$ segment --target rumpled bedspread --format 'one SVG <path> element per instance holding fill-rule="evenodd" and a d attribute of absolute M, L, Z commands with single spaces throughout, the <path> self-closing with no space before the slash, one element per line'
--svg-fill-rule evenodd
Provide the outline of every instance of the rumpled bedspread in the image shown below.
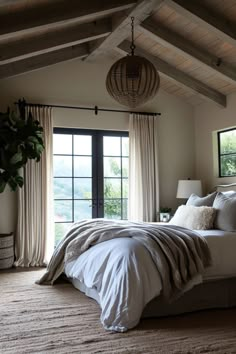
<path fill-rule="evenodd" d="M 92 246 L 111 239 L 127 237 L 135 239 L 147 249 L 161 277 L 162 285 L 162 294 L 166 299 L 171 300 L 177 296 L 184 292 L 189 283 L 196 276 L 202 274 L 205 268 L 211 264 L 211 258 L 209 249 L 206 240 L 194 231 L 173 225 L 123 221 L 117 220 L 94 219 L 90 220 L 85 220 L 75 223 L 55 249 L 45 274 L 36 282 L 39 284 L 53 284 L 56 279 L 63 273 L 65 265 L 78 257 Z"/>

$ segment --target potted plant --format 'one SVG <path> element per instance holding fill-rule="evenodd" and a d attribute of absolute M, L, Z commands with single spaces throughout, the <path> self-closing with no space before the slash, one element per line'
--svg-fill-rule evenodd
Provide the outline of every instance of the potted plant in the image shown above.
<path fill-rule="evenodd" d="M 23 187 L 24 180 L 20 173 L 20 169 L 25 166 L 29 159 L 39 160 L 44 147 L 42 135 L 43 129 L 37 120 L 34 120 L 30 112 L 26 117 L 25 110 L 25 101 L 19 101 L 19 115 L 9 109 L 3 113 L 0 112 L 0 193 L 3 193 L 7 185 L 9 185 L 11 190 L 15 191 L 19 187 Z M 0 233 L 0 269 L 10 268 L 13 264 L 14 260 L 14 239 L 13 232 L 8 233 Z"/>
<path fill-rule="evenodd" d="M 160 207 L 159 214 L 160 217 L 159 218 L 161 222 L 167 222 L 169 221 L 171 217 L 171 213 L 172 209 L 168 207 Z"/>
<path fill-rule="evenodd" d="M 33 119 L 31 112 L 26 117 L 25 110 L 25 101 L 19 101 L 19 115 L 9 109 L 3 113 L 0 112 L 0 193 L 4 192 L 6 185 L 10 186 L 11 190 L 15 191 L 18 187 L 22 187 L 24 182 L 23 178 L 19 172 L 22 167 L 24 167 L 29 159 L 40 160 L 40 156 L 44 148 L 42 135 L 43 129 L 37 120 Z"/>

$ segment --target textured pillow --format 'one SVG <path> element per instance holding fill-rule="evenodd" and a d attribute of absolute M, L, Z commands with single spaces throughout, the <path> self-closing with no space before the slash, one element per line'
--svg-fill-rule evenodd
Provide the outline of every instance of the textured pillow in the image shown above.
<path fill-rule="evenodd" d="M 225 231 L 236 231 L 236 193 L 230 194 L 232 195 L 227 195 L 220 192 L 219 192 L 216 197 L 214 201 L 213 206 L 216 210 L 216 215 L 214 223 L 214 227 Z"/>
<path fill-rule="evenodd" d="M 200 197 L 195 194 L 191 194 L 191 195 L 188 200 L 186 204 L 187 205 L 196 206 L 200 207 L 201 206 L 212 206 L 215 198 L 217 194 L 217 192 L 213 192 L 213 193 L 208 195 L 204 197 Z"/>
<path fill-rule="evenodd" d="M 230 191 L 224 191 L 226 192 L 221 191 L 221 193 L 227 196 L 231 196 L 235 195 L 236 197 L 236 192 L 232 190 Z"/>
<path fill-rule="evenodd" d="M 177 210 L 172 219 L 170 220 L 169 224 L 185 227 L 190 229 L 199 230 L 209 229 L 213 228 L 213 224 L 215 213 L 215 211 L 213 207 L 202 206 L 198 207 L 194 206 L 181 205 Z"/>

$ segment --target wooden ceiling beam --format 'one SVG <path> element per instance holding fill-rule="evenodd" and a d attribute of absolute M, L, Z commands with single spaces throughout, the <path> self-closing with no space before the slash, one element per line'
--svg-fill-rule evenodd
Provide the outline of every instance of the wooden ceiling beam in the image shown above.
<path fill-rule="evenodd" d="M 139 49 L 136 45 L 135 54 L 146 58 L 155 65 L 156 69 L 163 74 L 176 83 L 180 86 L 188 89 L 195 93 L 199 94 L 203 98 L 211 101 L 212 102 L 216 103 L 222 107 L 226 107 L 226 96 L 208 86 L 200 81 L 181 71 L 177 69 L 161 59 L 150 54 L 140 48 Z M 122 50 L 126 54 L 130 52 L 130 41 L 125 41 L 118 46 L 118 50 Z"/>
<path fill-rule="evenodd" d="M 235 46 L 236 44 L 236 29 L 235 24 L 224 18 L 217 13 L 208 8 L 204 6 L 197 0 L 165 0 L 165 3 L 176 11 L 183 16 L 196 23 L 210 32 L 214 32 L 219 38 Z"/>
<path fill-rule="evenodd" d="M 0 79 L 6 78 L 28 72 L 58 63 L 65 61 L 74 59 L 79 58 L 83 58 L 88 55 L 88 49 L 87 44 L 80 44 L 80 45 L 69 47 L 71 48 L 66 48 L 43 54 L 38 55 L 33 57 L 20 60 L 16 62 L 0 65 Z"/>
<path fill-rule="evenodd" d="M 38 32 L 40 34 L 31 35 L 24 38 L 24 45 L 22 45 L 22 40 L 19 39 L 15 40 L 0 42 L 0 64 L 4 64 L 41 54 L 86 42 L 106 36 L 111 32 L 111 19 L 105 19 L 90 23 L 78 24 L 67 26 L 63 26 L 58 30 Z"/>
<path fill-rule="evenodd" d="M 96 17 L 107 16 L 117 12 L 129 9 L 136 4 L 136 0 L 88 0 L 90 1 L 78 0 L 54 0 L 55 1 L 50 1 L 46 4 L 44 3 L 37 6 L 30 6 L 30 1 L 27 5 L 16 7 L 15 11 L 10 11 L 10 5 L 7 13 L 4 6 L 0 7 L 0 38 L 8 38 L 16 35 L 18 31 L 23 31 L 23 34 L 34 32 L 37 27 L 43 27 L 47 29 L 63 24 L 77 21 L 84 22 L 93 21 Z"/>
<path fill-rule="evenodd" d="M 134 17 L 134 26 L 138 25 L 142 22 L 148 17 L 150 16 L 153 11 L 158 9 L 158 7 L 162 6 L 165 0 L 139 0 L 135 7 L 130 10 L 127 14 L 120 19 L 113 22 L 113 32 L 102 41 L 100 40 L 96 42 L 90 48 L 90 55 L 84 60 L 93 60 L 97 57 L 106 53 L 110 50 L 116 47 L 131 34 L 131 17 Z"/>
<path fill-rule="evenodd" d="M 19 0 L 0 0 L 0 7 L 7 6 L 5 5 L 9 6 L 10 5 L 19 3 Z"/>
<path fill-rule="evenodd" d="M 151 19 L 146 19 L 140 26 L 140 30 L 145 34 L 151 38 L 156 42 L 168 48 L 172 49 L 176 52 L 189 58 L 203 65 L 208 69 L 216 73 L 223 79 L 230 83 L 235 84 L 236 80 L 236 73 L 235 69 L 226 63 L 216 56 L 199 47 L 195 45 L 190 41 L 167 28 L 157 23 Z"/>

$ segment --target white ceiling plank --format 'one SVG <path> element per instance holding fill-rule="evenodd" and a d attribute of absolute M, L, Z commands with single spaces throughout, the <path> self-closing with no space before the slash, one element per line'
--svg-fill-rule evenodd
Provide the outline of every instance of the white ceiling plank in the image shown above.
<path fill-rule="evenodd" d="M 189 58 L 194 60 L 212 71 L 217 74 L 223 79 L 231 83 L 235 84 L 236 80 L 236 72 L 235 68 L 226 63 L 216 56 L 199 47 L 195 45 L 190 41 L 167 28 L 161 25 L 150 19 L 148 19 L 140 25 L 140 30 L 149 37 L 156 41 L 158 43 L 168 48 L 173 49 L 175 53 L 183 54 Z"/>
<path fill-rule="evenodd" d="M 162 60 L 157 57 L 153 56 L 146 52 L 136 46 L 135 54 L 146 58 L 155 65 L 158 71 L 165 75 L 170 79 L 174 80 L 176 84 L 176 82 L 181 86 L 190 90 L 198 94 L 205 99 L 209 100 L 217 104 L 222 107 L 226 107 L 226 96 L 208 86 L 200 81 L 181 71 L 172 66 L 166 62 Z M 130 41 L 125 41 L 117 47 L 118 49 L 123 51 L 126 54 L 130 52 Z"/>
<path fill-rule="evenodd" d="M 65 61 L 74 59 L 78 58 L 82 58 L 88 55 L 88 49 L 86 44 L 79 44 L 81 45 L 74 46 L 67 48 L 62 49 L 48 53 L 21 60 L 16 62 L 0 65 L 0 79 L 6 78 L 28 72 L 58 63 Z"/>
<path fill-rule="evenodd" d="M 134 17 L 134 25 L 137 26 L 148 17 L 149 17 L 155 9 L 155 12 L 158 8 L 164 4 L 164 0 L 142 0 L 137 3 L 125 16 L 117 21 L 113 22 L 113 32 L 102 41 L 101 40 L 94 44 L 90 48 L 90 54 L 85 60 L 90 61 L 101 55 L 103 55 L 117 46 L 130 35 L 131 31 L 131 17 Z"/>
<path fill-rule="evenodd" d="M 166 4 L 173 8 L 173 9 L 186 18 L 198 24 L 209 31 L 215 33 L 217 37 L 235 46 L 236 44 L 236 26 L 225 18 L 224 18 L 210 9 L 203 7 L 201 1 L 191 0 L 165 0 Z"/>

